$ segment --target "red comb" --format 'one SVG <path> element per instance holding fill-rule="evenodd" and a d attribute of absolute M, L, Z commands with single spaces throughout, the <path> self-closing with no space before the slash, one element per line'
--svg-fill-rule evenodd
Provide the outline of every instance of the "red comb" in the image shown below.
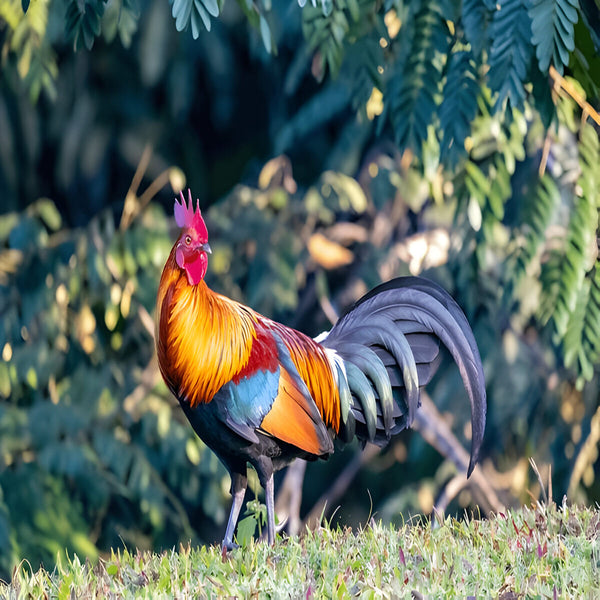
<path fill-rule="evenodd" d="M 194 211 L 191 189 L 188 189 L 188 199 L 187 203 L 181 190 L 180 193 L 180 199 L 175 199 L 174 210 L 174 214 L 177 225 L 182 228 L 186 227 L 195 230 L 199 237 L 201 242 L 206 242 L 208 239 L 208 232 L 199 207 L 199 199 L 196 200 L 196 207 Z"/>

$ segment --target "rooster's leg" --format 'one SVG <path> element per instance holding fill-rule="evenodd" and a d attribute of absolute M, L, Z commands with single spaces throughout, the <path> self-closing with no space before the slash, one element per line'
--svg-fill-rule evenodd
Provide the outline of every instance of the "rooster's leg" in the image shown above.
<path fill-rule="evenodd" d="M 244 499 L 247 486 L 247 476 L 239 473 L 231 473 L 231 484 L 232 504 L 224 539 L 222 544 L 224 549 L 231 550 L 238 546 L 233 541 L 233 536 L 239 515 Z"/>
<path fill-rule="evenodd" d="M 274 496 L 274 479 L 272 474 L 266 481 L 265 490 L 267 514 L 267 537 L 269 545 L 274 544 L 275 538 L 275 519 Z"/>

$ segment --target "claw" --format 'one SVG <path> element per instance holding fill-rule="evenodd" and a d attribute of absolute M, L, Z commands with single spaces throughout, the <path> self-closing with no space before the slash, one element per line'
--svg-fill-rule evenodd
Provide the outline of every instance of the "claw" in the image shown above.
<path fill-rule="evenodd" d="M 284 530 L 284 529 L 287 524 L 289 519 L 289 515 L 286 515 L 286 516 L 281 522 L 276 525 L 275 529 L 276 533 L 279 533 Z"/>
<path fill-rule="evenodd" d="M 222 557 L 224 560 L 227 556 L 227 553 L 239 548 L 238 544 L 232 541 L 233 542 L 223 542 L 222 547 Z"/>

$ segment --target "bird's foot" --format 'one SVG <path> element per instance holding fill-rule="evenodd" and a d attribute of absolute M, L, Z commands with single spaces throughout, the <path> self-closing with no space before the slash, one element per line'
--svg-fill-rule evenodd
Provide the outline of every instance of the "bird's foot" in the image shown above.
<path fill-rule="evenodd" d="M 280 522 L 276 524 L 275 531 L 276 533 L 280 533 L 283 531 L 287 524 L 289 519 L 289 515 L 285 515 L 287 516 Z"/>
<path fill-rule="evenodd" d="M 223 541 L 222 548 L 222 556 L 224 559 L 227 555 L 227 553 L 239 548 L 238 544 L 232 541 L 226 542 L 228 541 Z"/>

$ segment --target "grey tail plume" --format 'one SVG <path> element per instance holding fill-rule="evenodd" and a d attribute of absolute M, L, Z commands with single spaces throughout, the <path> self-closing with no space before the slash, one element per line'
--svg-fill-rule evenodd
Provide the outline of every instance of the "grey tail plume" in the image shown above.
<path fill-rule="evenodd" d="M 410 425 L 420 404 L 420 389 L 430 381 L 440 362 L 440 341 L 446 346 L 458 366 L 471 406 L 472 437 L 469 476 L 477 462 L 485 428 L 486 410 L 486 392 L 481 358 L 470 326 L 460 307 L 444 289 L 429 280 L 417 277 L 401 277 L 378 286 L 357 302 L 351 310 L 340 319 L 321 343 L 325 347 L 332 349 L 342 360 L 336 364 L 341 403 L 342 423 L 338 436 L 346 442 L 354 437 L 380 445 L 385 445 L 391 437 Z"/>

